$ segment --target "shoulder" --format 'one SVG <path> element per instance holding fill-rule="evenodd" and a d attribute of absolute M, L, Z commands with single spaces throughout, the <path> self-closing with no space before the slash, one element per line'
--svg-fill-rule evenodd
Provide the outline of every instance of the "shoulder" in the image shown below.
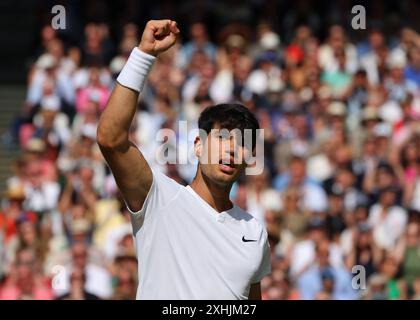
<path fill-rule="evenodd" d="M 166 175 L 157 168 L 151 166 L 152 176 L 153 177 L 151 186 L 149 190 L 145 200 L 141 211 L 146 212 L 156 212 L 156 210 L 165 206 L 179 195 L 182 185 Z"/>
<path fill-rule="evenodd" d="M 173 179 L 167 176 L 167 175 L 155 168 L 151 168 L 153 176 L 153 182 L 157 188 L 165 188 L 168 192 L 171 191 L 173 192 L 181 189 L 182 185 L 177 182 Z"/>
<path fill-rule="evenodd" d="M 380 212 L 381 208 L 382 209 L 380 204 L 376 203 L 372 205 L 369 211 L 370 216 L 371 215 L 375 215 Z"/>
<path fill-rule="evenodd" d="M 394 206 L 390 211 L 391 215 L 400 218 L 405 218 L 407 214 L 406 210 L 403 208 L 399 206 Z"/>
<path fill-rule="evenodd" d="M 58 297 L 54 299 L 56 300 L 65 300 L 69 299 L 70 295 L 70 293 L 66 293 L 66 294 L 58 296 Z"/>
<path fill-rule="evenodd" d="M 86 300 L 100 300 L 100 298 L 98 296 L 86 291 L 84 291 L 84 295 Z"/>
<path fill-rule="evenodd" d="M 238 206 L 234 205 L 231 216 L 236 220 L 242 223 L 245 227 L 246 228 L 251 231 L 252 229 L 253 234 L 257 234 L 262 238 L 266 239 L 268 236 L 265 226 L 257 219 L 252 215 Z"/>
<path fill-rule="evenodd" d="M 243 220 L 248 221 L 246 222 L 253 220 L 251 219 L 255 219 L 252 215 L 244 210 L 240 207 L 238 205 L 234 204 L 231 213 L 232 217 L 233 217 L 238 220 Z"/>

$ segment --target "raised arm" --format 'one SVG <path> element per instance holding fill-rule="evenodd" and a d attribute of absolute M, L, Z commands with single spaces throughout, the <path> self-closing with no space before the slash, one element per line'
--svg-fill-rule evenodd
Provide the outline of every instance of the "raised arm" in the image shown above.
<path fill-rule="evenodd" d="M 179 32 L 175 21 L 167 20 L 153 20 L 148 22 L 145 28 L 138 48 L 134 49 L 128 61 L 117 79 L 117 83 L 113 91 L 99 122 L 97 132 L 97 141 L 102 153 L 112 172 L 119 188 L 129 208 L 134 211 L 140 210 L 152 183 L 152 172 L 147 162 L 139 150 L 129 139 L 129 129 L 135 114 L 139 94 L 142 90 L 143 84 L 156 56 L 160 53 L 170 48 L 176 42 L 176 36 Z"/>

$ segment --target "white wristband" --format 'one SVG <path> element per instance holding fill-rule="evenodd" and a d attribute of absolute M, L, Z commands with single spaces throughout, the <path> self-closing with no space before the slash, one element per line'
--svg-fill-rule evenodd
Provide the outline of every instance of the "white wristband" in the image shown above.
<path fill-rule="evenodd" d="M 145 82 L 147 76 L 156 58 L 155 56 L 146 53 L 140 50 L 136 46 L 132 51 L 125 65 L 117 78 L 118 83 L 124 86 L 134 90 L 138 92 L 141 92 Z"/>

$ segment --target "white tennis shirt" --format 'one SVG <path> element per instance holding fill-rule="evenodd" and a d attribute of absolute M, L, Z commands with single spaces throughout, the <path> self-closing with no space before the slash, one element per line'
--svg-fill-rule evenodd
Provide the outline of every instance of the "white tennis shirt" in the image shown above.
<path fill-rule="evenodd" d="M 215 210 L 190 187 L 184 187 L 160 172 L 152 169 L 153 175 L 152 185 L 141 210 L 132 214 L 132 221 L 135 238 L 139 270 L 139 282 L 136 299 L 160 299 L 165 300 L 194 299 L 248 299 L 250 285 L 258 282 L 270 272 L 270 257 L 267 233 L 262 225 L 254 218 L 236 205 L 232 209 L 219 213 Z"/>

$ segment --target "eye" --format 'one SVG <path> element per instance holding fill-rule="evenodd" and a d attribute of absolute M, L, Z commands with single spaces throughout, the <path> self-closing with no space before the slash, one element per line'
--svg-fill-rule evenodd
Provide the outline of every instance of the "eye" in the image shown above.
<path fill-rule="evenodd" d="M 225 140 L 229 140 L 230 138 L 230 134 L 227 132 L 220 132 L 216 134 L 216 136 L 218 139 Z"/>

